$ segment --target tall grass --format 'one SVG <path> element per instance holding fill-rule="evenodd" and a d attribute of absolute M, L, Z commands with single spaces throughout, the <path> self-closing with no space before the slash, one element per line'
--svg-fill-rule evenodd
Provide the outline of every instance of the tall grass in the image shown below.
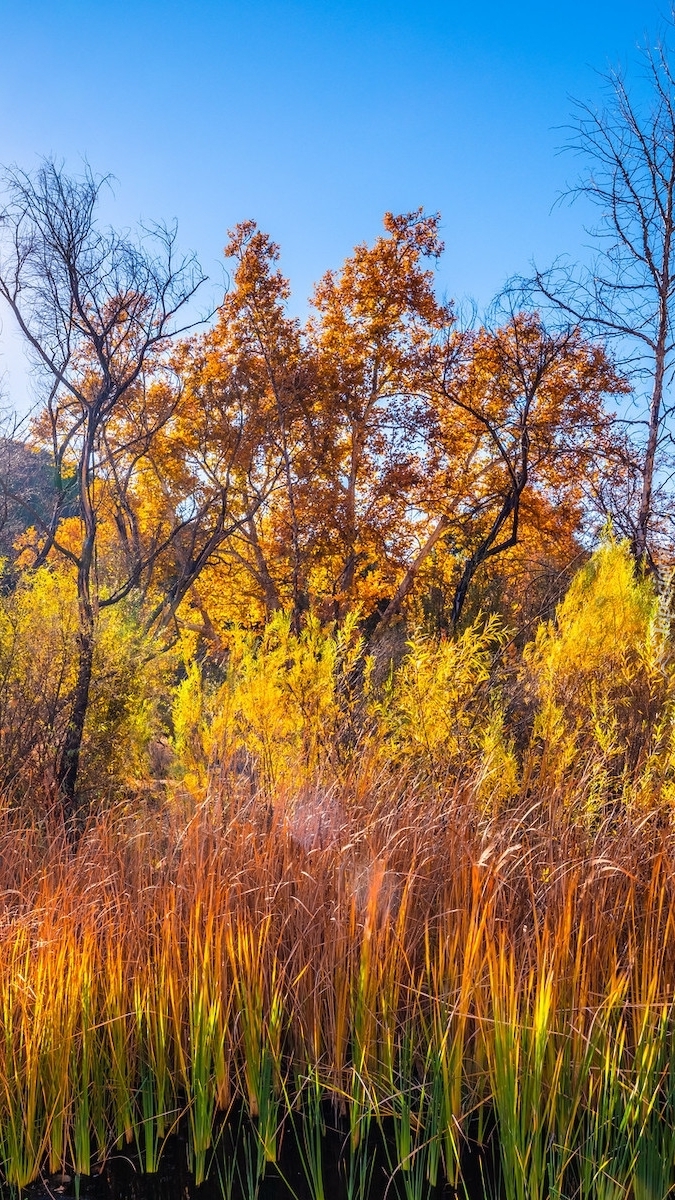
<path fill-rule="evenodd" d="M 178 812 L 109 814 L 91 823 L 74 856 L 60 835 L 22 826 L 5 814 L 0 842 L 0 1014 L 0 1153 L 4 1178 L 18 1186 L 67 1164 L 85 1174 L 116 1145 L 136 1144 L 146 1171 L 157 1169 L 164 1137 L 184 1119 L 195 1177 L 203 1180 L 224 1121 L 230 1120 L 245 1187 L 255 1190 L 285 1135 L 295 1139 L 312 1197 L 325 1196 L 323 1145 L 327 1121 L 343 1131 L 343 1183 L 350 1200 L 365 1197 L 371 1182 L 373 1131 L 379 1130 L 396 1194 L 419 1200 L 443 1177 L 461 1187 L 468 1141 L 480 1139 L 480 1113 L 496 1122 L 503 1186 L 511 1200 L 540 1200 L 545 1196 L 665 1196 L 671 1188 L 675 1145 L 675 954 L 675 842 L 661 815 L 617 816 L 585 829 L 549 799 L 485 822 L 469 792 L 440 801 L 437 786 L 407 791 L 392 811 L 388 781 L 356 776 L 345 793 L 341 823 L 323 844 L 299 845 L 290 794 L 272 812 L 223 821 L 219 805 L 205 802 L 185 825 Z"/>

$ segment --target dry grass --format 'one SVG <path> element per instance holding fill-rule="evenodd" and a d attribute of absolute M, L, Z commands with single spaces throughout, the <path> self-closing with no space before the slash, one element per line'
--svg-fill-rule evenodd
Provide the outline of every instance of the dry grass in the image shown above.
<path fill-rule="evenodd" d="M 6 814 L 0 840 L 0 1151 L 5 1178 L 19 1186 L 67 1161 L 84 1173 L 115 1144 L 137 1140 L 147 1170 L 155 1169 L 163 1137 L 187 1114 L 193 1168 L 203 1178 L 221 1118 L 241 1099 L 259 1139 L 253 1176 L 275 1157 L 292 1109 L 305 1112 L 304 1150 L 313 1194 L 321 1196 L 320 1131 L 327 1099 L 352 1129 L 345 1152 L 345 1184 L 356 1197 L 364 1169 L 357 1159 L 371 1124 L 386 1126 L 406 1194 L 419 1195 L 442 1174 L 458 1182 L 463 1144 L 489 1107 L 496 1115 L 508 1197 L 621 1192 L 648 1164 L 655 1137 L 675 1139 L 674 1077 L 670 1059 L 675 987 L 675 845 L 670 827 L 658 816 L 615 815 L 590 827 L 568 817 L 560 795 L 530 799 L 500 818 L 486 819 L 470 792 L 409 785 L 397 796 L 394 779 L 360 774 L 335 798 L 305 793 L 232 817 L 213 799 L 187 817 L 177 804 L 160 811 L 114 812 L 91 822 L 74 855 L 57 826 L 25 826 Z M 603 1143 L 614 1129 L 622 1154 Z"/>

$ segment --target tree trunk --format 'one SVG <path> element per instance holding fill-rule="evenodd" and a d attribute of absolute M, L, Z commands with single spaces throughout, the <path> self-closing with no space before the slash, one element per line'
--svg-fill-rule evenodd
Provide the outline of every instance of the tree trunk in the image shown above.
<path fill-rule="evenodd" d="M 451 614 L 452 629 L 457 628 L 470 586 L 480 566 L 489 559 L 515 546 L 518 541 L 518 533 L 520 500 L 528 480 L 528 457 L 530 442 L 529 434 L 526 428 L 521 437 L 521 467 L 519 473 L 513 475 L 514 485 L 504 499 L 501 510 L 495 519 L 489 532 L 471 556 L 466 562 L 455 592 Z M 505 524 L 511 520 L 511 532 L 502 542 L 496 542 Z"/>
<path fill-rule="evenodd" d="M 270 573 L 267 562 L 260 543 L 254 517 L 250 515 L 246 520 L 245 527 L 247 531 L 249 543 L 253 551 L 256 564 L 255 568 L 243 558 L 239 558 L 256 580 L 263 592 L 267 620 L 271 614 L 282 608 L 282 605 L 275 582 Z"/>
<path fill-rule="evenodd" d="M 648 552 L 648 544 L 649 528 L 652 516 L 653 481 L 663 398 L 663 389 L 665 375 L 667 324 L 663 320 L 655 355 L 655 371 L 649 415 L 648 438 L 644 465 L 635 544 L 635 556 L 639 564 L 644 562 Z"/>
<path fill-rule="evenodd" d="M 97 529 L 97 520 L 90 489 L 93 476 L 94 444 L 96 425 L 93 406 L 89 411 L 83 448 L 78 466 L 80 511 L 84 534 L 78 569 L 77 585 L 78 603 L 78 664 L 69 723 L 59 763 L 58 777 L 59 791 L 69 834 L 74 841 L 78 838 L 81 813 L 77 790 L 81 748 L 88 707 L 93 665 L 96 623 L 96 608 L 91 595 L 92 572 Z"/>
<path fill-rule="evenodd" d="M 81 748 L 88 707 L 94 654 L 94 622 L 89 616 L 83 621 L 78 636 L 78 667 L 70 719 L 60 758 L 58 774 L 59 792 L 67 825 L 74 830 L 77 825 L 80 814 L 80 806 L 77 793 L 77 781 L 79 772 Z"/>
<path fill-rule="evenodd" d="M 376 627 L 378 634 L 383 632 L 400 611 L 402 604 L 412 588 L 420 568 L 439 540 L 451 525 L 448 516 L 442 515 L 414 560 L 407 570 L 395 594 L 389 603 Z"/>

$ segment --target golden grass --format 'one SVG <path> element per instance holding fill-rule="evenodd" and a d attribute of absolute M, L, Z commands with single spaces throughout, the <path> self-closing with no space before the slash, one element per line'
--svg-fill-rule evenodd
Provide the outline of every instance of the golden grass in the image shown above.
<path fill-rule="evenodd" d="M 92 820 L 74 854 L 59 831 L 4 815 L 0 839 L 0 1153 L 3 1177 L 19 1187 L 67 1162 L 84 1174 L 114 1146 L 136 1141 L 146 1170 L 156 1170 L 162 1139 L 185 1117 L 194 1175 L 204 1179 L 221 1122 L 242 1103 L 257 1138 L 249 1156 L 252 1189 L 277 1153 L 293 1112 L 305 1113 L 299 1148 L 313 1196 L 322 1199 L 321 1135 L 329 1101 L 345 1129 L 344 1193 L 355 1200 L 368 1194 L 367 1133 L 376 1126 L 386 1129 L 392 1171 L 407 1197 L 419 1196 L 442 1176 L 460 1183 L 463 1147 L 495 1114 L 507 1200 L 533 1200 L 546 1195 L 619 1196 L 631 1187 L 637 1200 L 675 1184 L 675 1064 L 672 1047 L 675 1022 L 675 839 L 658 812 L 638 819 L 626 809 L 590 826 L 571 819 L 560 795 L 541 796 L 488 821 L 471 791 L 410 784 L 397 792 L 392 778 L 354 774 L 339 799 L 303 794 L 225 817 L 216 797 L 188 818 L 177 804 L 162 811 L 114 812 Z M 325 816 L 309 836 L 299 810 L 309 804 Z"/>

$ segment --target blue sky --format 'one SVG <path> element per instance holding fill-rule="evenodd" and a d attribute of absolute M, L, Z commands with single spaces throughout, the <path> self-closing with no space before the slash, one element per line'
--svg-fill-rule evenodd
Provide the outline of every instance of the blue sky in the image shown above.
<path fill-rule="evenodd" d="M 486 305 L 508 276 L 566 252 L 580 258 L 586 253 L 581 210 L 552 204 L 577 169 L 571 156 L 560 154 L 573 97 L 598 99 L 602 72 L 610 65 L 635 63 L 637 45 L 660 30 L 666 6 L 650 0 L 484 1 L 466 0 L 392 1 L 262 0 L 173 2 L 0 0 L 0 163 L 31 167 L 42 154 L 54 154 L 75 171 L 85 155 L 95 170 L 116 176 L 115 197 L 106 203 L 106 218 L 127 226 L 140 218 L 178 220 L 181 246 L 196 250 L 211 280 L 204 304 L 222 294 L 222 250 L 228 226 L 251 216 L 282 245 L 282 267 L 292 280 L 295 310 L 302 315 L 311 286 L 327 266 L 337 267 L 355 243 L 376 237 L 384 211 L 423 207 L 442 213 L 446 253 L 437 278 L 440 293 Z M 8 319 L 3 313 L 0 347 L 5 396 L 17 407 L 25 407 L 26 381 Z"/>

